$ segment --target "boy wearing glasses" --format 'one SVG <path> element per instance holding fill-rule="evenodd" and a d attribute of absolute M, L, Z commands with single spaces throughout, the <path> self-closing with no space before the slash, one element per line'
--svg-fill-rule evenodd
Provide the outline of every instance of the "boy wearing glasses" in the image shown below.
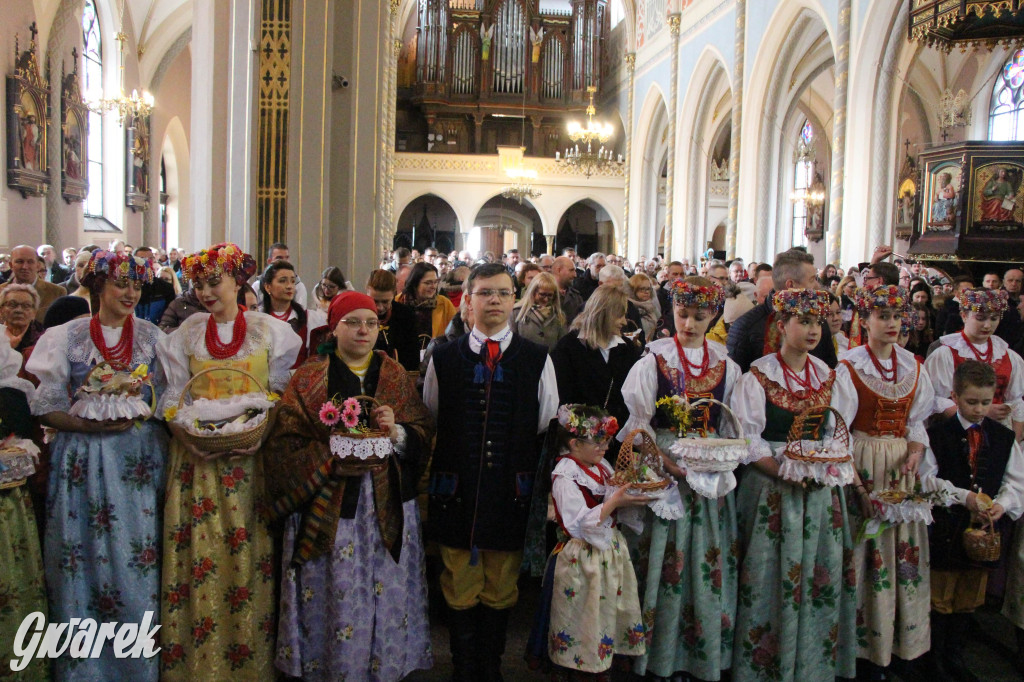
<path fill-rule="evenodd" d="M 470 333 L 436 348 L 425 373 L 423 400 L 438 421 L 438 435 L 430 470 L 428 535 L 439 543 L 444 567 L 440 584 L 450 610 L 449 623 L 454 680 L 501 680 L 500 659 L 504 651 L 509 611 L 518 599 L 517 582 L 539 453 L 539 440 L 529 436 L 543 432 L 558 410 L 556 375 L 545 348 L 514 334 L 508 322 L 514 302 L 513 282 L 502 264 L 496 263 L 475 267 L 467 280 L 468 305 L 473 314 L 474 326 Z"/>

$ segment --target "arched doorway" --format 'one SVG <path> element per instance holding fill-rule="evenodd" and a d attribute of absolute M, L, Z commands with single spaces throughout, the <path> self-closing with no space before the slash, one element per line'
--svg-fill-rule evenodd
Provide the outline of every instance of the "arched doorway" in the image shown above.
<path fill-rule="evenodd" d="M 557 254 L 567 247 L 575 249 L 578 255 L 585 257 L 595 252 L 609 253 L 615 251 L 614 226 L 610 214 L 598 203 L 589 199 L 583 199 L 571 205 L 559 218 L 555 245 Z"/>
<path fill-rule="evenodd" d="M 467 247 L 470 252 L 482 256 L 488 253 L 499 259 L 502 253 L 514 248 L 518 249 L 521 255 L 540 255 L 546 252 L 546 247 L 540 215 L 527 200 L 522 203 L 496 195 L 488 200 L 477 213 Z"/>
<path fill-rule="evenodd" d="M 433 247 L 442 252 L 450 252 L 456 248 L 455 237 L 459 230 L 458 219 L 454 210 L 444 199 L 432 194 L 427 194 L 416 198 L 407 205 L 399 218 L 393 240 L 392 248 L 404 247 L 421 251 L 428 247 Z"/>

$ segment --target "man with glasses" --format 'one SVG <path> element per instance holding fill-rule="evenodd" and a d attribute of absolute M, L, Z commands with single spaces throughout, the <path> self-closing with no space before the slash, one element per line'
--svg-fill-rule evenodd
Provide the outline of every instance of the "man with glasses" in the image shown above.
<path fill-rule="evenodd" d="M 396 279 L 394 274 L 386 270 L 379 269 L 371 272 L 366 285 L 366 294 L 374 300 L 380 325 L 380 329 L 374 349 L 383 351 L 392 357 L 396 356 L 399 363 L 408 371 L 418 371 L 420 359 L 415 313 L 410 306 L 395 301 L 396 291 Z"/>
<path fill-rule="evenodd" d="M 438 420 L 438 434 L 429 477 L 428 537 L 438 542 L 444 566 L 440 585 L 450 611 L 449 626 L 454 680 L 501 680 L 500 659 L 504 652 L 509 612 L 518 599 L 517 583 L 541 441 L 530 436 L 544 432 L 559 408 L 555 373 L 546 349 L 513 333 L 508 321 L 514 304 L 513 282 L 502 263 L 478 265 L 468 276 L 466 289 L 474 324 L 471 332 L 436 348 L 426 370 L 423 391 L 424 402 Z"/>
<path fill-rule="evenodd" d="M 39 276 L 39 259 L 35 249 L 27 245 L 20 245 L 12 249 L 10 255 L 10 263 L 11 275 L 6 282 L 24 284 L 34 287 L 39 296 L 39 302 L 35 316 L 37 321 L 42 322 L 46 311 L 54 300 L 66 294 L 65 290 L 61 286 L 47 282 Z M 0 285 L 0 291 L 6 285 Z"/>

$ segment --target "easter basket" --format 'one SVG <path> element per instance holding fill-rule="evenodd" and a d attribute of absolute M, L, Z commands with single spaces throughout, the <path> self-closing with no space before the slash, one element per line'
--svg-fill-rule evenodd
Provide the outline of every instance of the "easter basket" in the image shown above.
<path fill-rule="evenodd" d="M 614 486 L 627 485 L 631 493 L 644 494 L 653 494 L 670 486 L 671 480 L 665 471 L 655 440 L 644 430 L 638 429 L 628 433 L 623 440 L 616 461 L 616 470 L 609 482 Z M 634 445 L 635 438 L 640 438 L 639 450 Z"/>
<path fill-rule="evenodd" d="M 839 412 L 830 406 L 824 405 L 810 407 L 795 418 L 789 431 L 786 444 L 780 448 L 783 458 L 779 470 L 779 476 L 788 481 L 802 484 L 813 483 L 828 487 L 850 485 L 854 479 L 853 457 L 851 451 L 851 438 L 845 421 Z M 817 420 L 817 428 L 823 428 L 829 415 L 833 418 L 832 436 L 809 440 L 804 437 Z"/>
<path fill-rule="evenodd" d="M 394 452 L 394 447 L 387 432 L 361 424 L 358 418 L 363 412 L 361 403 L 365 402 L 377 407 L 382 404 L 370 395 L 358 395 L 344 400 L 344 411 L 331 400 L 321 407 L 320 418 L 322 422 L 332 427 L 329 439 L 330 450 L 335 457 L 339 458 L 344 468 L 353 475 L 382 466 Z M 339 411 L 336 419 L 332 414 L 325 419 L 326 411 L 330 410 L 330 406 Z M 351 425 L 344 425 L 342 419 L 353 418 L 357 421 Z M 352 410 L 350 418 L 345 412 Z"/>
<path fill-rule="evenodd" d="M 267 391 L 259 379 L 247 371 L 230 367 L 205 369 L 193 375 L 185 386 L 173 414 L 164 416 L 183 427 L 182 438 L 198 450 L 208 453 L 219 453 L 240 450 L 249 450 L 261 442 L 269 424 L 268 415 L 278 396 Z M 244 375 L 258 387 L 260 391 L 241 394 L 222 399 L 194 398 L 190 392 L 195 380 L 211 372 L 232 372 Z"/>
<path fill-rule="evenodd" d="M 745 438 L 684 437 L 676 439 L 670 448 L 671 453 L 683 461 L 687 470 L 697 473 L 720 473 L 733 471 L 749 457 L 749 443 Z M 729 415 L 733 422 L 737 433 L 742 433 L 742 426 L 734 412 L 726 404 L 711 398 L 702 398 L 688 405 L 691 410 L 703 405 L 717 404 Z"/>
<path fill-rule="evenodd" d="M 133 372 L 119 369 L 107 362 L 101 362 L 90 370 L 81 386 L 76 390 L 74 403 L 69 410 L 69 414 L 85 419 L 102 421 L 125 419 L 148 419 L 155 410 L 155 393 L 153 389 L 147 365 L 140 365 Z M 150 387 L 150 401 L 143 399 L 142 393 L 146 386 Z"/>
<path fill-rule="evenodd" d="M 35 444 L 26 439 L 20 439 L 10 435 L 0 443 L 0 490 L 13 488 L 23 485 L 30 476 L 35 473 L 38 463 L 39 449 Z"/>
<path fill-rule="evenodd" d="M 999 560 L 1001 556 L 1001 534 L 996 531 L 992 522 L 987 517 L 980 527 L 970 527 L 963 532 L 963 544 L 965 552 L 970 560 L 978 562 L 994 562 Z"/>

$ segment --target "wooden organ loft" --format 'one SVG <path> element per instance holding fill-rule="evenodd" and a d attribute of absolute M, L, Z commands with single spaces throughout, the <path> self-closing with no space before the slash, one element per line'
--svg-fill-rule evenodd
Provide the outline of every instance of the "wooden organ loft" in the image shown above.
<path fill-rule="evenodd" d="M 418 23 L 413 43 L 406 43 L 413 81 L 400 87 L 396 139 L 398 151 L 471 154 L 494 154 L 500 145 L 520 145 L 532 156 L 551 156 L 569 144 L 565 131 L 568 119 L 583 120 L 587 103 L 587 86 L 600 88 L 607 63 L 603 56 L 609 32 L 607 0 L 565 0 L 563 9 L 551 9 L 553 3 L 536 0 L 419 0 Z"/>

